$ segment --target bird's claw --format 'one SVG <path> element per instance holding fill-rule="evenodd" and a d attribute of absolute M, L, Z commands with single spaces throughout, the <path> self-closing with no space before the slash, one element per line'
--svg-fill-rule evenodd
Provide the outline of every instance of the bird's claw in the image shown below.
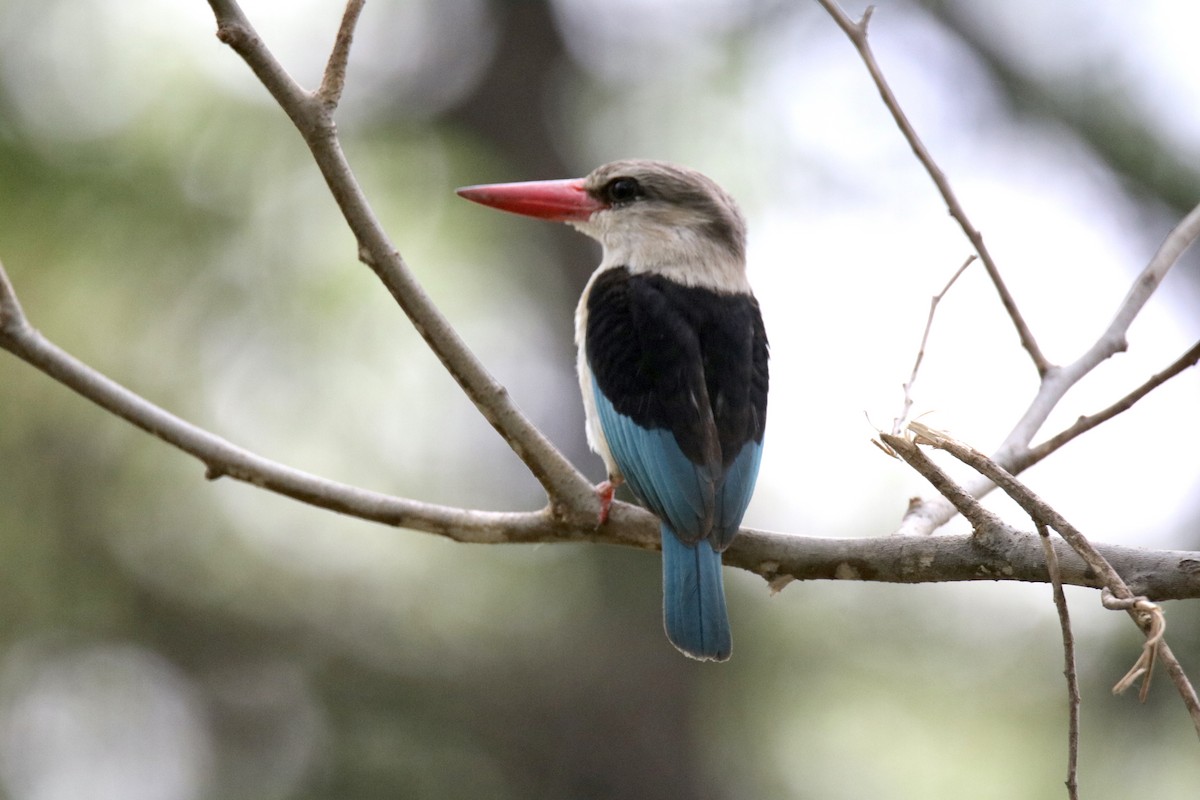
<path fill-rule="evenodd" d="M 597 495 L 600 503 L 600 508 L 598 516 L 597 528 L 601 527 L 607 522 L 616 489 L 616 484 L 610 480 L 606 480 L 596 486 Z"/>

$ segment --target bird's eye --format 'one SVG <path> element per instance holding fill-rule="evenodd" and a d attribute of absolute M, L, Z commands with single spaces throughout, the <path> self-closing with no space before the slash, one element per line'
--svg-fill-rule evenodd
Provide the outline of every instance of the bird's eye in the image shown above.
<path fill-rule="evenodd" d="M 628 203 L 644 195 L 642 188 L 636 179 L 628 177 L 618 177 L 609 182 L 605 188 L 605 194 L 608 201 L 614 205 Z"/>

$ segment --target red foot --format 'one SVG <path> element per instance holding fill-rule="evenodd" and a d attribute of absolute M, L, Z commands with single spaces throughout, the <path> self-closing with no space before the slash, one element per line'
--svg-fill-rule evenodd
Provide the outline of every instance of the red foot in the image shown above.
<path fill-rule="evenodd" d="M 614 496 L 617 484 L 610 480 L 607 480 L 597 485 L 596 489 L 600 505 L 597 528 L 601 527 L 607 522 L 611 506 Z"/>

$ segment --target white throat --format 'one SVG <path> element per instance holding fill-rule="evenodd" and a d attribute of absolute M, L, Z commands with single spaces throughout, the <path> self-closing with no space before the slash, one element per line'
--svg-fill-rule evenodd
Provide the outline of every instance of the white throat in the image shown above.
<path fill-rule="evenodd" d="M 636 219 L 625 219 L 614 225 L 611 212 L 599 212 L 586 222 L 572 223 L 580 230 L 600 242 L 604 250 L 600 269 L 624 266 L 634 273 L 651 273 L 660 274 L 680 284 L 707 288 L 724 293 L 751 293 L 746 275 L 744 260 L 692 224 L 658 224 Z M 693 220 L 678 220 L 685 223 Z"/>

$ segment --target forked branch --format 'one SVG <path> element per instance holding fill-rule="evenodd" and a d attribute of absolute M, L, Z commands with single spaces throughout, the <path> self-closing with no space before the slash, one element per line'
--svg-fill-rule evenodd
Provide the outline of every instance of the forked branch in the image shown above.
<path fill-rule="evenodd" d="M 1106 599 L 1106 607 L 1126 610 L 1147 636 L 1147 644 L 1135 667 L 1115 688 L 1119 692 L 1140 676 L 1143 681 L 1142 700 L 1144 700 L 1155 657 L 1161 659 L 1184 702 L 1197 733 L 1200 737 L 1200 700 L 1180 664 L 1163 638 L 1165 623 L 1160 607 L 1132 591 L 1118 572 L 1084 535 L 1059 513 L 1008 472 L 981 452 L 940 432 L 919 423 L 912 423 L 910 427 L 917 444 L 926 444 L 945 451 L 994 482 L 1020 506 L 1037 525 L 1045 525 L 1059 533 L 1099 578 L 1111 600 Z"/>
<path fill-rule="evenodd" d="M 1055 366 L 1044 356 L 1005 284 L 980 232 L 971 222 L 946 177 L 918 135 L 883 74 L 868 41 L 868 27 L 874 8 L 869 6 L 859 21 L 852 20 L 834 0 L 818 0 L 855 47 L 905 140 L 931 178 L 951 214 L 977 252 L 1022 343 L 1040 376 L 1038 393 L 991 457 L 995 462 L 1016 475 L 1084 431 L 1132 406 L 1138 399 L 1197 361 L 1193 349 L 1162 374 L 1108 409 L 1082 421 L 1033 449 L 1030 445 L 1059 401 L 1081 378 L 1111 356 L 1127 348 L 1126 336 L 1129 326 L 1172 267 L 1200 234 L 1200 204 L 1173 229 L 1134 283 L 1107 328 L 1084 354 L 1064 367 Z M 907 535 L 931 533 L 951 519 L 956 512 L 955 505 L 941 495 L 911 505 L 896 533 Z M 970 496 L 981 497 L 991 491 L 996 485 L 982 476 L 962 487 Z M 905 411 L 912 403 L 906 387 Z"/>
<path fill-rule="evenodd" d="M 938 165 L 917 133 L 892 90 L 876 60 L 869 43 L 867 30 L 874 7 L 869 6 L 859 21 L 855 22 L 843 11 L 835 0 L 818 0 L 850 40 L 862 59 L 884 103 L 913 152 L 931 178 L 952 216 L 957 222 L 979 256 L 1020 339 L 1034 364 L 1039 376 L 1043 376 L 1051 367 L 1019 310 L 980 232 L 970 220 L 942 170 Z"/>
<path fill-rule="evenodd" d="M 353 0 L 348 5 L 319 91 L 307 93 L 290 76 L 266 46 L 234 0 L 209 0 L 217 21 L 219 38 L 240 55 L 292 120 L 308 146 L 359 245 L 360 257 L 377 275 L 441 362 L 482 414 L 499 433 L 547 491 L 552 514 L 578 526 L 596 520 L 600 506 L 591 484 L 518 409 L 505 388 L 490 374 L 427 295 L 377 219 L 342 150 L 332 114 L 341 95 L 353 30 L 363 3 Z"/>

